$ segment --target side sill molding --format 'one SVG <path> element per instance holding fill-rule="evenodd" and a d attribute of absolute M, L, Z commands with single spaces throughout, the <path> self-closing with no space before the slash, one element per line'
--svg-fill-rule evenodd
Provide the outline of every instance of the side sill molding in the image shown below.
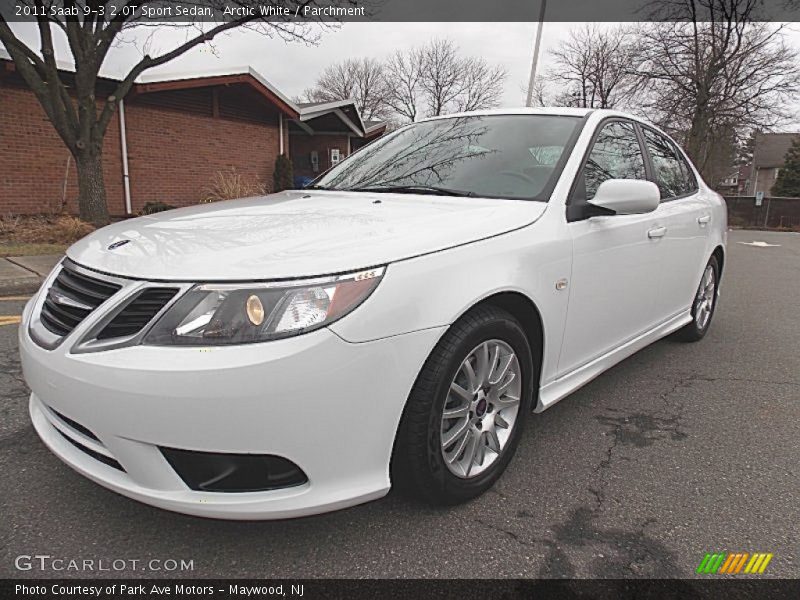
<path fill-rule="evenodd" d="M 539 394 L 539 399 L 534 412 L 542 412 L 618 363 L 645 347 L 679 329 L 691 321 L 691 313 L 688 309 L 663 323 L 569 373 L 542 387 Z"/>

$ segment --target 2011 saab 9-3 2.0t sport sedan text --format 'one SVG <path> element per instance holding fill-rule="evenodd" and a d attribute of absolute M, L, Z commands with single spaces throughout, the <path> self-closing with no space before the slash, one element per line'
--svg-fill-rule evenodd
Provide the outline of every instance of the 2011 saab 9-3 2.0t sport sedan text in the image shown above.
<path fill-rule="evenodd" d="M 337 509 L 383 496 L 393 483 L 437 503 L 461 502 L 488 490 L 511 461 L 529 413 L 544 410 L 625 357 L 673 331 L 691 342 L 705 336 L 714 312 L 725 257 L 726 215 L 723 200 L 708 188 L 678 146 L 660 131 L 623 113 L 569 109 L 521 109 L 455 115 L 418 122 L 385 136 L 328 171 L 306 189 L 177 210 L 113 224 L 74 244 L 25 309 L 19 333 L 23 370 L 31 389 L 30 412 L 35 428 L 48 447 L 75 470 L 119 493 L 162 508 L 203 516 L 243 519 L 299 516 Z"/>

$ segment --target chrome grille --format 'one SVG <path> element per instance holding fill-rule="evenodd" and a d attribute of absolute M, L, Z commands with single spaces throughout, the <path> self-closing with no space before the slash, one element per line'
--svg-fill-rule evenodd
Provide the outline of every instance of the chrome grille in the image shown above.
<path fill-rule="evenodd" d="M 43 303 L 40 316 L 42 325 L 53 334 L 62 337 L 74 330 L 88 315 L 120 289 L 120 285 L 92 277 L 75 269 L 69 261 L 64 261 L 61 270 L 53 282 Z"/>

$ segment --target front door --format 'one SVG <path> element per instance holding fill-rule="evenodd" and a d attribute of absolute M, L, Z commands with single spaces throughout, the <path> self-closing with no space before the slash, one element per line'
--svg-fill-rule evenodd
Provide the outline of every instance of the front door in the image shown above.
<path fill-rule="evenodd" d="M 564 338 L 559 363 L 559 376 L 565 375 L 651 328 L 657 317 L 655 302 L 659 287 L 663 224 L 655 212 L 647 214 L 602 216 L 576 219 L 568 224 L 573 243 L 573 264 L 568 288 L 570 292 Z M 601 125 L 585 164 L 576 181 L 570 200 L 571 205 L 580 205 L 593 198 L 599 184 L 608 179 L 647 179 L 644 156 L 633 122 L 616 118 Z"/>

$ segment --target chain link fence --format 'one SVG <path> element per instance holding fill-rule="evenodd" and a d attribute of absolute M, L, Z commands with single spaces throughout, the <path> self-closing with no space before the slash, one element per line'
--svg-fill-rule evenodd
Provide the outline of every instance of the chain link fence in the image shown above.
<path fill-rule="evenodd" d="M 800 198 L 764 197 L 759 205 L 754 196 L 725 196 L 728 210 L 728 222 L 730 227 L 800 231 Z"/>

